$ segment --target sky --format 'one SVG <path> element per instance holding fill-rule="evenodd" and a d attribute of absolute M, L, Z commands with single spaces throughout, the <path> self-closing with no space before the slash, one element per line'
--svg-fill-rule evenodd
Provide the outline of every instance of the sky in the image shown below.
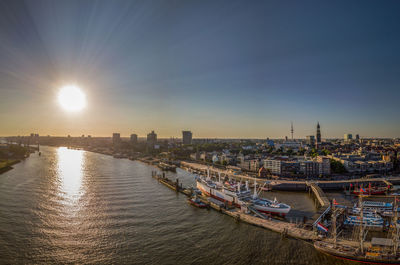
<path fill-rule="evenodd" d="M 160 137 L 181 137 L 181 130 L 192 130 L 194 138 L 282 138 L 290 135 L 290 122 L 294 122 L 294 138 L 301 138 L 315 133 L 316 123 L 320 121 L 322 138 L 343 137 L 344 133 L 358 134 L 362 137 L 400 137 L 399 111 L 400 85 L 400 1 L 346 1 L 236 1 L 230 0 L 190 1 L 132 1 L 66 1 L 14 0 L 0 2 L 0 136 L 27 135 L 34 132 L 43 135 L 75 135 L 110 136 L 115 131 L 126 137 L 133 133 L 143 136 L 154 129 Z M 63 110 L 56 99 L 60 88 L 73 83 L 83 89 L 87 99 L 87 106 L 83 111 L 73 113 Z"/>

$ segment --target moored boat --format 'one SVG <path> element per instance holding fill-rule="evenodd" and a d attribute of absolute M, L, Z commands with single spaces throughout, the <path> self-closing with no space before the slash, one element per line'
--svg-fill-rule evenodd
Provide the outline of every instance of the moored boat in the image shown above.
<path fill-rule="evenodd" d="M 369 187 L 365 188 L 361 187 L 361 186 L 355 189 L 354 189 L 352 193 L 355 195 L 382 195 L 387 193 L 390 189 L 390 187 L 372 187 L 370 184 Z"/>
<path fill-rule="evenodd" d="M 255 195 L 251 196 L 248 180 L 245 184 L 228 182 L 222 183 L 220 180 L 217 182 L 212 181 L 208 176 L 207 178 L 201 177 L 196 177 L 197 188 L 205 194 L 205 195 L 213 198 L 233 206 L 240 208 L 244 204 L 252 204 L 255 209 L 260 212 L 284 217 L 291 209 L 289 205 L 282 203 L 278 202 L 275 197 L 274 201 L 266 198 L 261 198 L 257 196 L 257 189 L 254 189 L 254 194 Z"/>
<path fill-rule="evenodd" d="M 196 197 L 191 197 L 193 198 L 190 198 L 187 200 L 189 204 L 190 204 L 196 207 L 201 208 L 206 208 L 207 206 L 206 204 L 201 201 L 201 200 Z"/>
<path fill-rule="evenodd" d="M 314 244 L 315 249 L 323 253 L 339 258 L 358 262 L 374 264 L 400 264 L 400 259 L 398 255 L 387 253 L 374 252 L 372 251 L 361 252 L 358 247 L 348 246 L 340 244 L 336 244 L 324 241 L 315 241 Z"/>

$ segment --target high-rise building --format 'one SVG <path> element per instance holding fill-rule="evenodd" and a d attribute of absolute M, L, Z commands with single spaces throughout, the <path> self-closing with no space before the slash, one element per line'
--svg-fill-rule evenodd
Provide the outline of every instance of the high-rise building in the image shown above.
<path fill-rule="evenodd" d="M 182 131 L 182 142 L 184 145 L 188 145 L 192 144 L 192 132 L 190 131 Z"/>
<path fill-rule="evenodd" d="M 130 136 L 130 140 L 131 144 L 137 144 L 138 137 L 137 134 L 131 134 Z"/>
<path fill-rule="evenodd" d="M 120 137 L 120 133 L 113 133 L 112 138 L 112 142 L 114 146 L 118 146 L 119 145 L 121 141 Z"/>
<path fill-rule="evenodd" d="M 157 142 L 157 135 L 154 131 L 154 129 L 151 133 L 147 134 L 147 144 L 153 147 L 154 147 L 154 146 Z"/>
<path fill-rule="evenodd" d="M 346 141 L 347 142 L 352 140 L 352 134 L 344 134 L 344 141 Z"/>
<path fill-rule="evenodd" d="M 359 134 L 356 134 L 355 138 L 357 142 L 358 141 L 360 140 Z"/>
<path fill-rule="evenodd" d="M 315 136 L 313 135 L 309 135 L 311 136 L 307 136 L 307 142 L 310 146 L 314 147 L 315 145 Z"/>
<path fill-rule="evenodd" d="M 320 125 L 318 121 L 317 126 L 316 139 L 317 147 L 321 142 L 321 138 Z"/>

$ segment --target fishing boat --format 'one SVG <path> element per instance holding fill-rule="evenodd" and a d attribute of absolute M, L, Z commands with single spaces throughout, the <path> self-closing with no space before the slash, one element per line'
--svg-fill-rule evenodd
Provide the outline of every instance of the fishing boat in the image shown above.
<path fill-rule="evenodd" d="M 193 198 L 190 198 L 187 200 L 189 204 L 190 204 L 196 207 L 201 208 L 206 208 L 207 206 L 206 204 L 201 201 L 201 200 L 196 197 L 191 197 Z"/>

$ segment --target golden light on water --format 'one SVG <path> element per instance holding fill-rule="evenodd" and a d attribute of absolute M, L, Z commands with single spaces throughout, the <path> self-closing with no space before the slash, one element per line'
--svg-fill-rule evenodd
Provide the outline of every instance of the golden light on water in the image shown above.
<path fill-rule="evenodd" d="M 60 190 L 63 197 L 68 200 L 73 202 L 79 199 L 81 195 L 81 190 L 83 174 L 84 160 L 84 155 L 85 151 L 81 150 L 72 150 L 65 147 L 61 147 L 57 149 L 58 165 L 58 174 L 60 185 Z"/>
<path fill-rule="evenodd" d="M 58 95 L 58 101 L 62 108 L 70 112 L 75 112 L 80 111 L 84 108 L 86 107 L 86 96 L 82 90 L 77 86 L 73 85 L 69 85 L 61 88 Z"/>

